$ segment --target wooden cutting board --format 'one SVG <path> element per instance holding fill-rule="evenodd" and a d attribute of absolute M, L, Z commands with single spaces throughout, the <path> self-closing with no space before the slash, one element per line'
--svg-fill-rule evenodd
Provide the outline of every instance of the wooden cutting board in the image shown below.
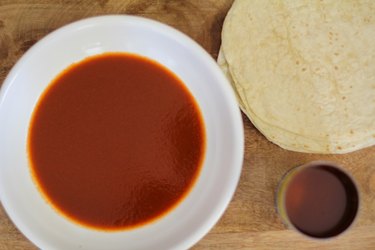
<path fill-rule="evenodd" d="M 257 131 L 247 118 L 243 115 L 246 141 L 245 146 L 245 156 L 242 175 L 237 191 L 225 214 L 213 229 L 193 249 L 336 249 L 375 249 L 375 147 L 344 155 L 326 155 L 306 154 L 286 151 L 271 143 Z M 133 14 L 151 18 L 173 26 L 190 36 L 205 48 L 216 59 L 221 41 L 220 37 L 223 20 L 233 0 L 110 0 L 61 0 L 57 1 L 41 0 L 0 0 L 0 82 L 1 84 L 11 68 L 27 49 L 48 33 L 66 24 L 86 17 L 107 14 Z M 313 241 L 285 228 L 274 210 L 275 191 L 279 180 L 286 171 L 294 166 L 318 159 L 334 161 L 341 164 L 352 174 L 359 184 L 361 199 L 361 205 L 358 218 L 351 230 L 343 235 L 331 240 L 322 242 Z M 15 227 L 9 219 L 0 204 L 0 250 L 9 249 L 37 249 Z"/>

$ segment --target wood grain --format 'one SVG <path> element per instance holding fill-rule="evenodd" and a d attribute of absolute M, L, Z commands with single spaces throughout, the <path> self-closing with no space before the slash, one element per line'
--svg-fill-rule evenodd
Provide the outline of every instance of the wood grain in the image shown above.
<path fill-rule="evenodd" d="M 195 249 L 347 249 L 375 249 L 375 147 L 344 155 L 322 155 L 297 153 L 284 150 L 266 140 L 243 115 L 246 141 L 245 146 L 245 157 L 241 179 L 236 193 L 225 214 L 208 235 L 192 248 Z M 168 24 L 182 31 L 198 42 L 216 59 L 219 48 L 222 22 L 233 0 L 209 0 L 205 1 L 195 0 L 111 0 L 62 0 L 58 1 L 40 0 L 0 0 L 0 82 L 2 82 L 15 62 L 36 42 L 50 32 L 66 24 L 86 17 L 107 14 L 132 14 L 151 18 Z M 332 240 L 321 242 L 311 240 L 285 228 L 276 214 L 274 204 L 276 187 L 283 174 L 292 167 L 317 159 L 334 161 L 343 165 L 354 177 L 359 185 L 361 197 L 361 205 L 357 220 L 350 231 Z M 11 249 L 37 249 L 14 226 L 0 205 L 0 250 Z"/>

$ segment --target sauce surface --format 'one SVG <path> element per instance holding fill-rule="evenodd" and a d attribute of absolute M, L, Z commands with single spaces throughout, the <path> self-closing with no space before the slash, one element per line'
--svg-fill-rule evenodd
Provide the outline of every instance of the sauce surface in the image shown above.
<path fill-rule="evenodd" d="M 355 187 L 351 180 L 342 172 L 330 166 L 320 166 L 316 167 L 312 167 L 301 170 L 291 181 L 287 189 L 285 200 L 286 209 L 289 218 L 296 228 L 308 235 L 320 238 L 329 237 L 337 235 L 346 229 L 353 221 L 357 211 L 358 203 L 358 195 Z"/>
<path fill-rule="evenodd" d="M 54 208 L 67 217 L 80 224 L 102 230 L 115 230 L 133 228 L 150 222 L 165 214 L 178 204 L 191 189 L 200 171 L 204 156 L 205 146 L 205 136 L 203 120 L 199 108 L 191 94 L 178 77 L 158 63 L 136 55 L 117 53 L 108 53 L 88 58 L 69 67 L 54 80 L 43 94 L 35 108 L 29 130 L 28 149 L 32 174 L 41 192 Z"/>

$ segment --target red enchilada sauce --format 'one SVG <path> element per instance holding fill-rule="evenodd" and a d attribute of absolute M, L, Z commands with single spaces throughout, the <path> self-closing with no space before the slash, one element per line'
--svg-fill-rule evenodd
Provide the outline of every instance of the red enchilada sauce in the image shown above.
<path fill-rule="evenodd" d="M 117 53 L 108 53 L 102 55 L 91 57 L 69 67 L 54 80 L 43 94 L 35 109 L 29 129 L 28 148 L 33 176 L 41 192 L 54 208 L 67 217 L 80 224 L 104 230 L 113 230 L 126 229 L 142 225 L 156 219 L 165 214 L 178 204 L 189 191 L 198 176 L 204 156 L 205 146 L 204 125 L 200 111 L 190 92 L 172 72 L 155 62 L 136 55 Z"/>

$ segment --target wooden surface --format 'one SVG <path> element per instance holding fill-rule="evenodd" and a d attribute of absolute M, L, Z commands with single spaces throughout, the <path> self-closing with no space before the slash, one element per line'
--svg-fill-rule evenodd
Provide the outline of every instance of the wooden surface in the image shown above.
<path fill-rule="evenodd" d="M 286 151 L 267 141 L 252 125 L 244 116 L 245 140 L 245 156 L 242 175 L 237 191 L 225 214 L 211 232 L 193 247 L 193 249 L 315 249 L 375 249 L 375 147 L 370 148 L 346 155 L 323 155 L 305 154 Z M 41 38 L 52 31 L 70 22 L 91 16 L 106 14 L 132 14 L 148 17 L 169 24 L 187 34 L 204 47 L 215 59 L 221 42 L 220 36 L 223 19 L 234 0 L 117 0 L 98 0 L 94 1 L 84 0 L 40 0 L 36 1 L 22 0 L 0 0 L 0 84 L 20 56 L 36 42 Z M 316 159 L 331 160 L 342 164 L 355 178 L 359 184 L 361 199 L 361 206 L 357 220 L 350 231 L 332 240 L 321 242 L 313 241 L 285 228 L 276 213 L 274 205 L 275 193 L 278 182 L 284 173 L 292 167 Z M 15 227 L 9 219 L 0 205 L 0 250 L 9 249 L 37 249 Z"/>

